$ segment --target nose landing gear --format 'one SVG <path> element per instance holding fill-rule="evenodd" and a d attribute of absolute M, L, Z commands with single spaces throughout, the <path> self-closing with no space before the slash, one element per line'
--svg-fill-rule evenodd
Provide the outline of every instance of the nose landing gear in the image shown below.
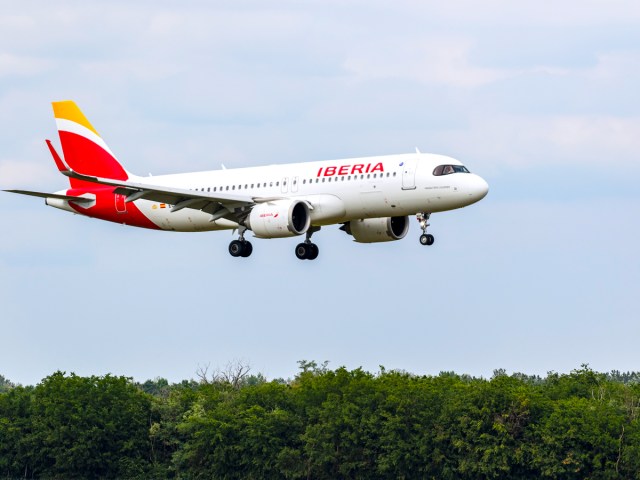
<path fill-rule="evenodd" d="M 431 213 L 417 213 L 416 217 L 419 223 L 423 233 L 419 238 L 420 244 L 428 246 L 433 245 L 435 239 L 433 235 L 426 233 L 429 225 L 428 221 L 430 217 Z"/>

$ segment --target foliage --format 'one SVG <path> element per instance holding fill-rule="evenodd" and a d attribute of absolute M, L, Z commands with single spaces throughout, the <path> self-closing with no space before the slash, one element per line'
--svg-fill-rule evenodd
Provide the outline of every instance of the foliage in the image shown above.
<path fill-rule="evenodd" d="M 2 375 L 0 375 L 0 393 L 6 392 L 10 390 L 11 389 L 16 387 L 16 385 L 8 379 Z"/>
<path fill-rule="evenodd" d="M 132 477 L 144 474 L 149 447 L 148 426 L 150 407 L 150 398 L 132 385 L 128 378 L 108 376 L 100 377 L 82 377 L 56 372 L 31 389 L 16 388 L 0 397 L 0 432 L 3 448 L 1 465 L 7 477 L 20 475 L 53 478 L 99 478 Z"/>
<path fill-rule="evenodd" d="M 260 374 L 250 376 L 244 364 L 208 375 L 205 369 L 199 382 L 185 381 L 175 385 L 160 377 L 137 385 L 125 377 L 83 377 L 56 372 L 34 387 L 13 386 L 0 394 L 0 474 L 9 477 L 58 478 L 125 478 L 316 479 L 410 479 L 414 478 L 469 479 L 520 478 L 577 479 L 640 478 L 640 386 L 637 372 L 601 374 L 584 365 L 568 374 L 549 373 L 545 378 L 496 370 L 490 380 L 445 372 L 437 376 L 417 376 L 406 372 L 381 370 L 375 374 L 359 369 L 329 369 L 327 362 L 300 361 L 300 373 L 291 381 L 268 381 Z"/>

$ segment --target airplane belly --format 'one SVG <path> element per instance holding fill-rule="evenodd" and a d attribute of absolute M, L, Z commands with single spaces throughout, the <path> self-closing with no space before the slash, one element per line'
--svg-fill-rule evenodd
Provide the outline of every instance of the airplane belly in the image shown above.
<path fill-rule="evenodd" d="M 316 195 L 300 197 L 311 205 L 310 215 L 311 223 L 315 225 L 327 225 L 339 222 L 343 220 L 346 214 L 345 202 L 340 198 L 338 196 L 321 194 L 322 195 Z"/>
<path fill-rule="evenodd" d="M 153 222 L 163 230 L 187 232 L 210 231 L 237 228 L 237 224 L 224 219 L 219 219 L 213 222 L 210 221 L 211 215 L 207 213 L 191 209 L 183 209 L 176 212 L 171 212 L 171 206 L 166 204 L 146 201 L 142 200 L 134 203 L 144 205 L 144 214 Z"/>
<path fill-rule="evenodd" d="M 433 213 L 455 209 L 460 207 L 456 192 L 452 186 L 444 185 L 434 186 L 424 187 L 420 192 L 420 198 L 416 198 L 413 206 L 419 211 L 424 211 Z"/>
<path fill-rule="evenodd" d="M 381 187 L 380 183 L 374 181 L 363 184 L 360 189 L 358 201 L 361 212 L 363 218 L 382 217 L 390 215 L 391 203 L 388 198 L 388 196 Z"/>
<path fill-rule="evenodd" d="M 382 217 L 388 215 L 388 211 L 390 207 L 386 197 L 382 191 L 368 191 L 366 192 L 361 192 L 359 198 L 363 215 L 366 217 Z"/>

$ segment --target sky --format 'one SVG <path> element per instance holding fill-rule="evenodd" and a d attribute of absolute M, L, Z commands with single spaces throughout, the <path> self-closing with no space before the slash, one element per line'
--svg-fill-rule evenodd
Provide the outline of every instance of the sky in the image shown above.
<path fill-rule="evenodd" d="M 447 370 L 490 378 L 494 369 L 543 375 L 550 371 L 568 372 L 587 362 L 595 371 L 640 370 L 640 225 L 640 3 L 629 0 L 542 0 L 362 1 L 166 1 L 0 1 L 0 189 L 64 190 L 67 180 L 58 173 L 43 140 L 58 142 L 50 101 L 74 99 L 128 170 L 140 175 L 170 173 L 402 153 L 419 150 L 453 156 L 490 183 L 486 199 L 467 208 L 432 215 L 430 231 L 437 238 L 433 247 L 421 247 L 416 220 L 402 241 L 360 245 L 333 226 L 313 235 L 321 254 L 315 262 L 296 260 L 293 250 L 299 239 L 256 240 L 249 259 L 232 258 L 227 252 L 230 232 L 184 233 L 149 231 L 95 220 L 46 207 L 40 199 L 0 192 L 0 373 L 15 382 L 33 385 L 57 370 L 86 375 L 122 374 L 140 381 L 161 376 L 175 382 L 240 361 L 270 379 L 295 377 L 300 360 L 330 361 L 329 368 L 397 369 L 431 376 Z"/>

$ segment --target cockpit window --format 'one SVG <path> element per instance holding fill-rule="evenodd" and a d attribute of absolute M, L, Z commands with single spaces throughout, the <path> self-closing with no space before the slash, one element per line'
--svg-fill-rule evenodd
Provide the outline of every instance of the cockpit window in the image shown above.
<path fill-rule="evenodd" d="M 470 173 L 466 167 L 459 165 L 440 165 L 435 168 L 433 172 L 433 176 L 439 176 L 446 175 L 454 173 Z"/>

